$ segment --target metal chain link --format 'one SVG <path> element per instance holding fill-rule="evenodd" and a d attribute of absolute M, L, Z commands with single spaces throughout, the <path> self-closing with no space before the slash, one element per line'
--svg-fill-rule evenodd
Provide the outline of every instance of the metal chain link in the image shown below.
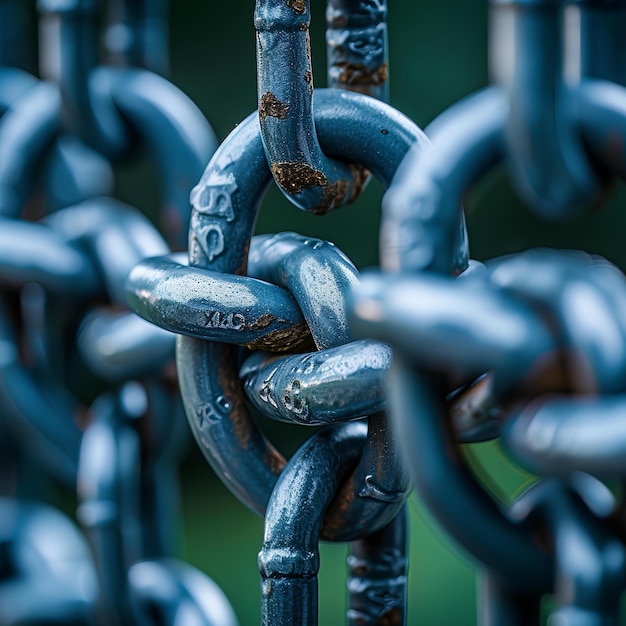
<path fill-rule="evenodd" d="M 190 235 L 190 265 L 217 272 L 240 273 L 248 269 L 250 276 L 287 288 L 299 306 L 309 331 L 278 340 L 277 329 L 271 333 L 277 344 L 269 349 L 290 349 L 311 335 L 320 353 L 306 353 L 271 361 L 265 369 L 263 355 L 254 355 L 242 365 L 246 391 L 261 411 L 275 417 L 278 410 L 283 420 L 309 424 L 321 423 L 313 414 L 304 374 L 310 374 L 310 392 L 332 407 L 332 422 L 371 415 L 364 451 L 349 428 L 338 429 L 335 435 L 315 436 L 286 464 L 249 418 L 238 387 L 234 383 L 239 363 L 233 348 L 180 337 L 177 358 L 182 392 L 192 430 L 211 465 L 239 498 L 258 512 L 265 513 L 266 537 L 259 559 L 263 583 L 262 622 L 269 624 L 291 619 L 300 624 L 317 622 L 317 559 L 309 556 L 317 553 L 318 536 L 328 539 L 356 539 L 385 527 L 394 519 L 406 495 L 406 483 L 381 413 L 357 400 L 367 384 L 360 373 L 375 366 L 381 374 L 388 360 L 385 347 L 366 344 L 335 348 L 335 371 L 327 349 L 349 342 L 343 303 L 344 295 L 357 281 L 356 270 L 338 250 L 324 242 L 289 233 L 250 240 L 259 201 L 269 181 L 260 139 L 277 119 L 276 134 L 265 134 L 265 147 L 280 187 L 300 175 L 276 167 L 290 160 L 271 152 L 299 138 L 322 145 L 326 153 L 363 165 L 389 185 L 395 165 L 411 144 L 424 141 L 417 130 L 393 112 L 358 97 L 320 92 L 315 97 L 315 131 L 279 130 L 281 121 L 290 120 L 297 126 L 310 116 L 312 80 L 308 58 L 308 4 L 290 7 L 258 3 L 256 14 L 259 72 L 259 113 L 245 120 L 224 142 L 192 194 L 193 210 Z M 129 301 L 145 317 L 193 337 L 201 334 L 173 318 L 181 315 L 171 288 L 160 306 L 163 267 L 162 261 L 149 261 L 136 268 L 129 278 Z M 254 283 L 247 290 L 238 289 L 238 304 L 211 302 L 211 310 L 203 312 L 204 336 L 223 340 L 230 329 L 228 341 L 249 345 L 241 334 L 257 325 L 247 312 L 258 307 L 256 298 L 250 298 Z M 404 582 L 389 586 L 399 572 L 384 559 L 378 563 L 379 592 L 388 599 L 373 604 L 367 592 L 355 593 L 354 619 L 404 619 Z M 400 521 L 378 538 L 378 554 L 404 552 Z M 333 382 L 354 387 L 350 402 L 331 388 Z M 301 166 L 321 171 L 307 159 L 311 145 L 293 149 L 304 156 Z M 386 155 L 386 162 L 371 159 L 372 141 L 380 143 L 378 153 Z M 292 70 L 285 75 L 286 65 L 276 50 L 289 52 Z M 346 358 L 351 359 L 354 375 L 350 382 L 344 377 Z M 328 464 L 328 478 L 306 468 Z M 286 326 L 274 309 L 265 319 Z M 224 293 L 231 280 L 217 283 L 213 292 Z M 309 515 L 301 515 L 305 502 L 313 507 Z M 310 186 L 327 195 L 322 183 Z M 323 369 L 328 371 L 328 385 L 320 376 Z M 362 580 L 363 588 L 370 589 L 374 582 Z M 385 127 L 370 121 L 377 115 Z M 370 554 L 365 540 L 361 554 Z M 317 497 L 317 485 L 326 485 Z M 350 152 L 344 150 L 349 135 Z M 236 281 L 242 288 L 248 281 Z"/>
<path fill-rule="evenodd" d="M 554 128 L 578 128 L 591 152 L 581 164 L 589 173 L 606 167 L 621 175 L 619 166 L 607 149 L 607 111 L 626 110 L 623 87 L 594 79 L 599 69 L 588 47 L 593 37 L 589 18 L 598 8 L 583 2 L 585 33 L 569 32 L 586 42 L 569 61 L 585 68 L 569 86 L 568 106 L 541 107 L 528 83 L 545 72 L 544 95 L 558 91 L 561 78 L 553 74 L 555 53 L 539 60 L 525 28 L 555 28 L 564 3 L 496 3 L 516 33 L 515 66 L 508 62 L 509 82 L 526 88 L 509 92 L 510 107 L 498 88 L 490 88 L 452 107 L 430 126 L 432 147 L 421 154 L 409 153 L 385 199 L 380 263 L 395 274 L 367 276 L 353 294 L 351 327 L 357 335 L 388 341 L 394 347 L 390 402 L 418 492 L 447 532 L 487 570 L 481 624 L 539 624 L 541 594 L 553 592 L 557 604 L 550 620 L 570 624 L 617 623 L 618 600 L 626 581 L 623 524 L 619 521 L 623 507 L 597 478 L 622 479 L 620 407 L 624 383 L 623 320 L 624 275 L 608 262 L 579 253 L 543 250 L 508 256 L 454 279 L 435 275 L 449 273 L 453 249 L 452 238 L 460 221 L 459 204 L 464 191 L 512 149 L 520 160 L 513 172 L 517 182 L 527 186 L 532 177 L 522 170 L 527 167 L 546 183 L 534 184 L 533 208 L 543 214 L 569 216 L 590 196 L 576 187 L 587 179 L 578 173 L 569 184 L 557 171 L 564 164 L 552 156 Z M 504 511 L 472 472 L 452 441 L 450 427 L 460 420 L 477 422 L 477 436 L 500 436 L 511 456 L 540 476 L 539 483 Z M 523 135 L 505 134 L 507 116 L 530 114 L 534 106 L 540 118 L 534 126 L 516 126 Z M 477 381 L 458 396 L 452 414 L 445 404 L 445 391 L 472 377 Z M 499 24 L 498 39 L 508 45 L 510 33 Z M 611 129 L 622 137 L 621 124 L 613 114 Z M 562 154 L 573 159 L 576 150 L 562 146 Z M 512 57 L 498 59 L 505 65 Z"/>
<path fill-rule="evenodd" d="M 184 249 L 186 245 L 189 189 L 198 177 L 214 150 L 217 142 L 214 134 L 203 115 L 191 101 L 170 82 L 149 70 L 138 67 L 116 67 L 99 64 L 97 42 L 97 3 L 81 0 L 62 4 L 41 0 L 39 4 L 42 38 L 42 75 L 58 85 L 62 95 L 65 120 L 80 138 L 109 158 L 118 160 L 138 148 L 137 133 L 159 167 L 163 195 L 162 228 L 173 248 Z M 142 20 L 135 20 L 136 38 L 144 37 Z M 159 5 L 150 5 L 138 13 L 150 20 L 150 11 Z M 129 63 L 135 60 L 129 50 Z M 31 160 L 38 155 L 30 153 Z"/>

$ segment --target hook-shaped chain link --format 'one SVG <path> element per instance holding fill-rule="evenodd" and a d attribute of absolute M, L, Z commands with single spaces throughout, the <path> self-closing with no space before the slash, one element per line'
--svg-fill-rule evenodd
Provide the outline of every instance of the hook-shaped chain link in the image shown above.
<path fill-rule="evenodd" d="M 367 176 L 363 168 L 331 158 L 322 151 L 314 123 L 313 86 L 309 29 L 310 23 L 310 1 L 257 0 L 255 10 L 255 25 L 257 36 L 258 113 L 264 145 L 274 179 L 281 190 L 299 208 L 319 214 L 356 200 L 362 189 Z M 377 27 L 385 22 L 385 5 L 378 2 L 355 2 L 329 4 L 329 67 L 330 83 L 345 88 L 372 93 L 371 85 L 382 85 L 386 80 L 386 52 L 384 30 L 379 31 Z M 336 77 L 335 69 L 343 65 L 344 73 Z"/>

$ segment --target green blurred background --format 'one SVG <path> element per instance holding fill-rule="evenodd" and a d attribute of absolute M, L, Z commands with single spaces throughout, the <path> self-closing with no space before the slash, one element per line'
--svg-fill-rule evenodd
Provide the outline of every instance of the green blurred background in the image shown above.
<path fill-rule="evenodd" d="M 439 0 L 435 2 L 397 2 L 389 0 L 389 32 L 391 103 L 422 127 L 458 99 L 487 84 L 487 4 L 485 0 Z M 235 125 L 256 108 L 255 39 L 252 20 L 253 2 L 171 1 L 171 79 L 198 104 L 222 140 Z M 230 598 L 242 625 L 258 624 L 260 595 L 256 558 L 262 542 L 262 520 L 240 505 L 213 475 L 192 442 L 182 472 L 183 495 L 184 557 L 214 578 Z M 535 246 L 580 248 L 604 255 L 624 268 L 626 252 L 617 233 L 624 229 L 623 189 L 615 190 L 604 208 L 568 224 L 547 224 L 533 217 L 512 192 L 503 167 L 498 169 L 467 194 L 466 205 L 472 257 L 482 259 Z M 473 567 L 439 532 L 414 495 L 410 501 L 411 519 L 409 598 L 409 623 L 422 626 L 475 625 L 476 583 Z M 378 264 L 377 238 L 382 191 L 373 181 L 357 204 L 321 218 L 298 212 L 274 188 L 268 193 L 258 225 L 258 233 L 291 230 L 332 240 L 361 268 Z M 343 624 L 346 602 L 344 561 L 348 548 L 344 545 L 323 545 L 320 577 L 320 624 Z M 489 477 L 489 489 L 506 501 L 527 484 L 531 478 L 507 462 L 496 444 L 480 444 L 467 449 L 480 475 Z M 117 179 L 119 197 L 152 214 L 159 201 L 157 172 L 146 160 L 118 168 Z M 324 1 L 312 0 L 312 43 L 315 86 L 325 87 Z M 265 425 L 268 433 L 286 454 L 307 434 L 298 427 Z"/>

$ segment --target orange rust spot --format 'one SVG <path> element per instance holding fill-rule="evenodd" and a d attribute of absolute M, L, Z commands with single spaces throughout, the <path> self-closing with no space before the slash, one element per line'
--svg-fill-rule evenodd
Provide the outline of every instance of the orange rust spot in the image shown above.
<path fill-rule="evenodd" d="M 327 186 L 324 192 L 321 204 L 313 209 L 312 212 L 317 215 L 324 215 L 329 211 L 344 204 L 345 198 L 349 190 L 350 185 L 350 181 L 346 180 L 339 180 L 334 183 Z"/>
<path fill-rule="evenodd" d="M 253 431 L 257 428 L 252 419 L 245 404 L 243 386 L 237 374 L 237 362 L 236 347 L 228 345 L 223 347 L 218 370 L 218 382 L 222 389 L 225 397 L 230 405 L 230 419 L 234 433 L 243 450 L 248 449 Z M 267 441 L 262 460 L 274 475 L 280 474 L 286 462 L 282 455 Z"/>
<path fill-rule="evenodd" d="M 337 79 L 342 83 L 348 86 L 378 86 L 383 84 L 388 78 L 388 70 L 386 62 L 377 68 L 369 68 L 365 65 L 361 63 L 352 63 L 345 61 L 333 65 L 341 71 Z"/>
<path fill-rule="evenodd" d="M 353 467 L 350 471 L 349 477 L 345 482 L 341 484 L 334 496 L 327 510 L 323 520 L 320 532 L 320 538 L 327 541 L 345 540 L 345 536 L 346 516 L 354 514 L 354 510 L 356 495 L 359 490 L 356 484 L 356 479 L 354 474 L 357 464 L 356 460 Z"/>
<path fill-rule="evenodd" d="M 270 470 L 271 473 L 277 476 L 281 473 L 286 464 L 285 459 L 271 446 L 264 455 L 263 460 L 265 464 Z"/>
<path fill-rule="evenodd" d="M 293 161 L 279 162 L 272 165 L 272 173 L 277 184 L 289 194 L 296 194 L 301 192 L 305 189 L 317 187 L 323 187 L 327 185 L 328 181 L 324 173 L 311 166 L 306 163 Z"/>
<path fill-rule="evenodd" d="M 402 614 L 399 607 L 392 607 L 379 616 L 376 623 L 380 626 L 397 626 L 403 623 Z"/>
<path fill-rule="evenodd" d="M 268 313 L 256 319 L 248 325 L 249 330 L 261 330 L 266 328 L 274 322 L 277 318 L 270 313 Z"/>
<path fill-rule="evenodd" d="M 293 10 L 296 14 L 300 15 L 304 13 L 306 5 L 304 0 L 286 0 L 286 5 Z"/>
<path fill-rule="evenodd" d="M 264 122 L 267 117 L 271 117 L 279 119 L 286 119 L 288 114 L 289 106 L 286 102 L 280 101 L 272 92 L 266 92 L 261 98 L 258 111 L 260 121 Z"/>
<path fill-rule="evenodd" d="M 324 215 L 330 210 L 346 203 L 346 197 L 350 189 L 350 180 L 338 180 L 330 184 L 325 174 L 305 162 L 277 162 L 272 167 L 272 173 L 277 184 L 289 194 L 296 194 L 308 189 L 319 187 L 323 189 L 322 199 L 319 205 L 310 210 L 314 215 Z M 347 164 L 351 171 L 354 183 L 349 201 L 351 202 L 359 196 L 369 173 L 366 169 L 359 165 Z"/>
<path fill-rule="evenodd" d="M 248 448 L 252 431 L 256 427 L 249 414 L 245 404 L 243 387 L 237 374 L 238 370 L 236 357 L 235 346 L 228 345 L 223 348 L 219 365 L 217 379 L 219 384 L 224 391 L 224 395 L 230 405 L 230 418 L 235 435 L 244 450 Z"/>
<path fill-rule="evenodd" d="M 247 344 L 246 347 L 253 349 L 260 349 L 275 352 L 286 352 L 293 351 L 297 348 L 314 350 L 315 348 L 309 329 L 305 322 L 285 329 L 277 329 L 262 336 Z"/>
<path fill-rule="evenodd" d="M 307 83 L 309 91 L 309 94 L 312 95 L 314 86 L 313 85 L 313 78 L 312 73 L 310 70 L 306 70 L 304 76 L 306 84 Z"/>
<path fill-rule="evenodd" d="M 354 202 L 361 194 L 370 174 L 368 170 L 362 165 L 351 163 L 349 167 L 352 173 L 354 179 L 354 183 L 350 199 L 350 203 Z"/>

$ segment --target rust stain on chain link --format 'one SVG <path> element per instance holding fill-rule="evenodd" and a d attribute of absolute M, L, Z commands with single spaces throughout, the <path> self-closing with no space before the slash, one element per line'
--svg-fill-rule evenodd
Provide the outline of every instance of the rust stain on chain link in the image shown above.
<path fill-rule="evenodd" d="M 403 617 L 401 612 L 397 607 L 393 607 L 381 615 L 377 623 L 380 626 L 398 626 L 403 623 Z"/>
<path fill-rule="evenodd" d="M 388 68 L 386 63 L 380 66 L 373 68 L 368 68 L 365 64 L 359 63 L 341 62 L 334 65 L 342 70 L 339 79 L 341 83 L 350 86 L 366 86 L 373 85 L 377 86 L 382 84 L 388 79 Z"/>
<path fill-rule="evenodd" d="M 329 183 L 325 174 L 306 163 L 293 161 L 295 162 L 281 162 L 275 163 L 272 167 L 272 172 L 277 183 L 286 191 L 291 194 L 301 193 L 303 189 L 308 189 L 316 187 L 323 187 Z"/>
<path fill-rule="evenodd" d="M 317 215 L 324 215 L 330 210 L 341 205 L 349 189 L 349 181 L 345 180 L 337 180 L 334 184 L 327 186 L 324 192 L 322 203 L 311 212 Z"/>
<path fill-rule="evenodd" d="M 361 194 L 370 174 L 369 170 L 365 166 L 355 163 L 348 164 L 354 179 L 354 182 L 352 194 L 350 201 L 352 204 Z"/>
<path fill-rule="evenodd" d="M 356 495 L 354 470 L 357 465 L 356 461 L 350 471 L 350 476 L 338 490 L 328 508 L 324 517 L 320 532 L 320 537 L 325 540 L 329 541 L 333 541 L 335 537 L 339 536 L 344 529 L 346 517 L 354 502 Z"/>
<path fill-rule="evenodd" d="M 248 325 L 250 330 L 260 330 L 266 328 L 275 321 L 281 322 L 273 314 L 269 313 L 256 319 Z"/>
<path fill-rule="evenodd" d="M 285 459 L 279 456 L 273 451 L 269 451 L 264 454 L 263 459 L 264 463 L 270 468 L 270 470 L 274 475 L 279 476 L 286 464 Z"/>
<path fill-rule="evenodd" d="M 239 379 L 231 375 L 232 371 L 236 369 L 236 352 L 233 346 L 224 346 L 219 366 L 218 375 L 218 383 L 224 392 L 224 395 L 230 406 L 229 414 L 233 429 L 244 450 L 248 448 L 251 434 L 251 427 L 247 412 Z"/>
<path fill-rule="evenodd" d="M 306 5 L 305 0 L 286 0 L 286 5 L 293 10 L 296 14 L 300 15 L 305 12 Z"/>
<path fill-rule="evenodd" d="M 282 162 L 272 165 L 272 173 L 278 185 L 290 194 L 297 194 L 306 189 L 317 187 L 323 187 L 324 191 L 321 203 L 310 211 L 317 215 L 324 215 L 330 210 L 343 204 L 350 188 L 350 181 L 341 179 L 329 185 L 328 180 L 324 173 L 303 162 Z M 367 169 L 357 165 L 349 164 L 350 171 L 354 177 L 354 182 L 351 199 L 357 198 L 360 194 L 368 175 Z"/>
<path fill-rule="evenodd" d="M 268 117 L 273 117 L 279 119 L 286 119 L 288 114 L 289 106 L 287 103 L 280 100 L 271 92 L 266 92 L 261 98 L 259 106 L 259 116 L 261 123 Z"/>
<path fill-rule="evenodd" d="M 306 322 L 283 330 L 279 329 L 269 333 L 247 344 L 246 347 L 250 349 L 259 349 L 274 352 L 290 352 L 297 348 L 315 348 Z"/>

